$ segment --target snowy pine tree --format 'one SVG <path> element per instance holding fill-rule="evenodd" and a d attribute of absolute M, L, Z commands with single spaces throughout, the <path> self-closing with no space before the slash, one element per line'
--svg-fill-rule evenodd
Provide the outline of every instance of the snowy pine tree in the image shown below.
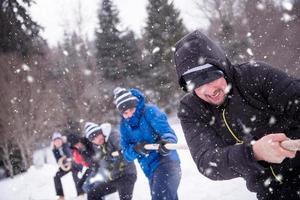
<path fill-rule="evenodd" d="M 120 58 L 122 57 L 122 51 L 120 51 L 122 48 L 122 42 L 120 38 L 120 32 L 117 27 L 120 21 L 118 15 L 119 13 L 117 9 L 113 4 L 112 0 L 103 0 L 102 5 L 99 11 L 98 17 L 99 21 L 99 26 L 96 32 L 96 37 L 97 61 L 98 67 L 103 73 L 106 78 L 113 80 L 117 78 L 120 78 L 122 73 L 124 72 L 124 68 L 121 67 L 121 62 Z"/>
<path fill-rule="evenodd" d="M 168 99 L 172 93 L 173 95 L 177 87 L 176 79 L 175 70 L 173 62 L 173 49 L 175 44 L 185 33 L 185 28 L 182 21 L 180 17 L 180 13 L 174 6 L 173 2 L 169 2 L 168 0 L 149 0 L 149 3 L 147 7 L 148 18 L 147 19 L 147 25 L 145 29 L 145 46 L 149 56 L 149 66 L 148 81 L 146 82 L 151 83 L 149 87 L 159 92 L 160 94 L 157 100 L 161 101 L 165 104 L 174 103 L 174 100 Z"/>
<path fill-rule="evenodd" d="M 39 32 L 41 28 L 36 22 L 32 20 L 31 16 L 28 13 L 25 6 L 30 6 L 33 0 L 2 0 L 0 4 L 0 52 L 16 52 L 21 53 L 25 55 L 34 50 L 38 50 L 38 46 L 36 45 L 41 39 L 39 35 Z"/>

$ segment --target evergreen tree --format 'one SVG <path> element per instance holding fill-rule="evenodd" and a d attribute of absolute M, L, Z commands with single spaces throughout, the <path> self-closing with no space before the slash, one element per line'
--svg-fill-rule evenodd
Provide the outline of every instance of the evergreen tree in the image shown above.
<path fill-rule="evenodd" d="M 158 90 L 160 94 L 157 100 L 159 99 L 165 104 L 174 103 L 174 101 L 169 100 L 168 97 L 173 94 L 177 87 L 176 79 L 173 77 L 176 77 L 174 68 L 173 59 L 173 48 L 175 44 L 185 33 L 185 28 L 182 21 L 180 17 L 180 12 L 174 8 L 174 3 L 167 0 L 149 0 L 149 3 L 147 7 L 148 18 L 147 21 L 147 25 L 145 29 L 145 36 L 146 42 L 145 47 L 149 54 L 150 59 L 149 68 L 149 83 L 153 83 L 153 85 L 149 85 L 149 87 L 153 88 L 158 86 Z"/>
<path fill-rule="evenodd" d="M 39 32 L 41 28 L 37 23 L 32 20 L 30 16 L 25 9 L 24 5 L 30 6 L 32 1 L 30 0 L 1 0 L 0 3 L 0 52 L 18 52 L 24 55 L 28 54 L 35 46 L 41 39 L 39 36 Z"/>
<path fill-rule="evenodd" d="M 124 67 L 124 72 L 123 76 L 128 78 L 127 79 L 127 84 L 128 84 L 133 87 L 141 84 L 141 80 L 145 77 L 143 73 L 142 59 L 141 55 L 141 51 L 136 40 L 132 31 L 130 31 L 123 36 L 121 38 L 122 43 L 121 56 L 121 64 L 123 69 Z"/>
<path fill-rule="evenodd" d="M 112 80 L 116 79 L 121 77 L 123 70 L 120 66 L 120 61 L 121 53 L 120 49 L 122 49 L 122 42 L 120 38 L 120 32 L 117 28 L 119 23 L 118 12 L 117 8 L 113 4 L 111 0 L 103 0 L 101 8 L 100 8 L 98 17 L 99 19 L 99 26 L 96 32 L 97 65 L 100 70 L 103 71 L 104 76 Z"/>

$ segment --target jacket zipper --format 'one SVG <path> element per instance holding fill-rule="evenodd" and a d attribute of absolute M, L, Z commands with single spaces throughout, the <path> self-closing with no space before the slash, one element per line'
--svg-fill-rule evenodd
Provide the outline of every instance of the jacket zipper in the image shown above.
<path fill-rule="evenodd" d="M 222 117 L 224 122 L 227 129 L 231 134 L 236 141 L 237 144 L 243 144 L 243 141 L 237 137 L 237 136 L 230 127 L 226 119 L 225 114 L 225 107 L 222 111 Z M 269 166 L 271 167 L 269 167 L 273 176 L 274 176 L 275 180 L 282 184 L 283 183 L 281 179 L 279 177 L 275 172 L 271 165 Z"/>

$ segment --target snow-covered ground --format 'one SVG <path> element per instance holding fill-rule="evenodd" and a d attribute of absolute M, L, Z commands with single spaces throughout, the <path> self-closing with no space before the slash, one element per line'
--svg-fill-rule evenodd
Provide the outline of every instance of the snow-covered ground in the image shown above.
<path fill-rule="evenodd" d="M 212 181 L 200 174 L 197 170 L 188 150 L 180 150 L 179 153 L 181 159 L 182 177 L 178 192 L 179 199 L 186 200 L 242 200 L 251 200 L 256 199 L 255 194 L 247 191 L 244 180 L 242 178 L 226 181 Z M 46 162 L 51 164 L 38 165 L 38 167 L 33 166 L 25 173 L 12 178 L 0 181 L 0 199 L 7 200 L 56 200 L 56 199 L 53 181 L 53 177 L 57 169 L 55 162 L 50 149 L 48 149 L 43 151 L 37 152 L 35 163 L 41 163 Z M 150 200 L 150 194 L 147 180 L 144 175 L 139 166 L 138 167 L 138 179 L 135 185 L 133 200 Z M 75 200 L 75 190 L 71 175 L 70 173 L 62 179 L 66 197 L 66 200 Z M 173 119 L 171 122 L 172 126 L 176 132 L 179 139 L 179 143 L 185 143 L 185 141 L 181 127 L 177 120 Z M 116 193 L 109 196 L 107 199 L 111 200 L 118 199 L 118 195 Z M 38 156 L 38 154 L 42 155 L 44 156 Z"/>

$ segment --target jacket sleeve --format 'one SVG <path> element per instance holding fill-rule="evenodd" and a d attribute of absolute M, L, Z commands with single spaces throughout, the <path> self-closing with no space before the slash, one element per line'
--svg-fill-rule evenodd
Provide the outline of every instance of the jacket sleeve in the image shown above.
<path fill-rule="evenodd" d="M 63 151 L 64 153 L 67 158 L 71 158 L 72 156 L 72 152 L 68 144 L 67 143 L 63 143 Z"/>
<path fill-rule="evenodd" d="M 241 67 L 241 85 L 246 86 L 245 91 L 247 93 L 251 96 L 265 103 L 272 109 L 277 113 L 286 116 L 299 122 L 300 120 L 300 80 L 296 79 L 281 71 L 270 66 L 265 63 L 261 62 L 255 62 L 256 67 L 246 65 L 243 67 Z"/>
<path fill-rule="evenodd" d="M 159 108 L 155 106 L 150 106 L 146 109 L 145 116 L 148 122 L 154 130 L 160 137 L 162 139 L 168 140 L 171 143 L 177 143 L 177 137 L 174 131 L 169 124 L 167 118 L 166 114 L 159 110 Z"/>
<path fill-rule="evenodd" d="M 58 161 L 61 157 L 61 156 L 58 149 L 54 148 L 52 150 L 54 156 L 56 160 L 57 163 Z"/>
<path fill-rule="evenodd" d="M 255 160 L 250 141 L 237 145 L 226 145 L 212 128 L 198 116 L 185 104 L 181 102 L 178 114 L 185 135 L 186 141 L 188 145 L 193 159 L 196 164 L 199 171 L 207 177 L 213 180 L 226 180 L 238 177 L 244 177 L 253 172 L 253 170 L 260 171 L 264 169 Z"/>
<path fill-rule="evenodd" d="M 130 143 L 126 135 L 128 134 L 128 130 L 126 129 L 124 124 L 121 121 L 120 130 L 121 136 L 120 141 L 120 145 L 122 149 L 123 155 L 126 160 L 130 162 L 135 160 L 137 158 L 141 156 L 141 155 L 136 152 L 135 152 L 134 148 L 134 144 Z"/>

